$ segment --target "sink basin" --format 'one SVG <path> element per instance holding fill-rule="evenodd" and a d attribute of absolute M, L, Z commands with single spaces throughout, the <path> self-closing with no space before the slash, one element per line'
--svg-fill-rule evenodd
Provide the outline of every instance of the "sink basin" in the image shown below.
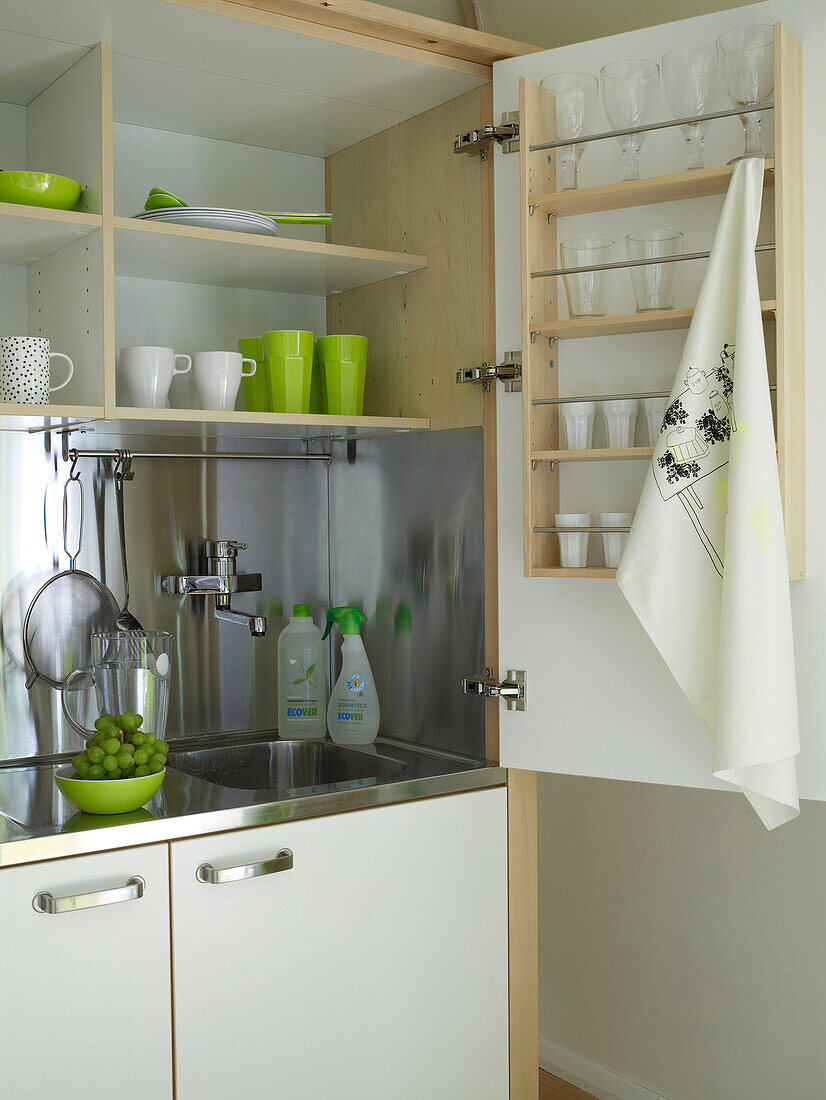
<path fill-rule="evenodd" d="M 369 785 L 401 775 L 405 769 L 405 764 L 378 754 L 372 747 L 348 748 L 325 742 L 276 740 L 244 745 L 169 753 L 168 766 L 210 783 L 234 789 L 277 791 L 287 796 L 347 789 Z"/>

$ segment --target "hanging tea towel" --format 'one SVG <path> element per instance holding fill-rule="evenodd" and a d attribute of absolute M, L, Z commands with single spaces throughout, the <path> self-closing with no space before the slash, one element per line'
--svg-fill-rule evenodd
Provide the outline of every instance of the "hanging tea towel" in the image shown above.
<path fill-rule="evenodd" d="M 622 591 L 713 739 L 713 772 L 718 778 L 739 785 L 766 827 L 772 829 L 798 815 L 796 764 L 799 733 L 787 560 L 754 248 L 760 219 L 764 165 L 761 158 L 736 163 L 674 386 L 617 576 Z"/>

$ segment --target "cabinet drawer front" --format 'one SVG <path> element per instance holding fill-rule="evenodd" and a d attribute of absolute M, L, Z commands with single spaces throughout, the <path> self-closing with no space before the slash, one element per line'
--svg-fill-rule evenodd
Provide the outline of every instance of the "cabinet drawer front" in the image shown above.
<path fill-rule="evenodd" d="M 24 1100 L 48 1096 L 82 1097 L 94 1100 L 141 1100 L 172 1097 L 168 846 L 153 846 L 0 869 L 0 927 L 3 931 L 3 995 L 0 1010 L 0 1058 L 3 1094 Z"/>
<path fill-rule="evenodd" d="M 252 1100 L 277 1095 L 283 1100 L 333 1096 L 340 1100 L 501 1099 L 507 1096 L 506 792 L 496 789 L 177 842 L 172 845 L 173 920 L 178 1098 L 192 1100 L 228 1092 Z M 198 878 L 204 864 L 224 870 L 271 861 L 287 848 L 293 855 L 290 870 L 229 881 L 219 888 Z"/>

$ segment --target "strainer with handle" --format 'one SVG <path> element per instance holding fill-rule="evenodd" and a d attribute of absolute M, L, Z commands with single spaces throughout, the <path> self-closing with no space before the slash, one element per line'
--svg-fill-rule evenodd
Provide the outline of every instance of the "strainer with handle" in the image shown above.
<path fill-rule="evenodd" d="M 70 567 L 48 579 L 38 590 L 28 607 L 23 626 L 23 649 L 30 670 L 25 686 L 30 689 L 39 678 L 55 689 L 60 689 L 69 671 L 89 664 L 91 639 L 93 633 L 113 630 L 119 608 L 115 597 L 108 587 L 88 573 L 77 568 L 76 562 L 82 547 L 84 520 L 83 495 L 79 471 L 75 472 L 75 462 L 64 487 L 63 506 L 64 549 L 69 559 Z M 72 552 L 69 543 L 69 498 L 74 491 L 77 497 L 78 529 L 76 549 Z"/>

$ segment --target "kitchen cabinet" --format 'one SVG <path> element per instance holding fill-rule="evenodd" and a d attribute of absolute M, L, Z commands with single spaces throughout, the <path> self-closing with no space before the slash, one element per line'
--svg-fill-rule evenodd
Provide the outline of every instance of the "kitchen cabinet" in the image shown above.
<path fill-rule="evenodd" d="M 3 939 L 2 1007 L 0 1011 L 0 1093 L 8 1097 L 60 1096 L 104 1100 L 116 1095 L 120 1100 L 172 1098 L 172 1070 L 168 847 L 162 844 L 0 869 L 0 927 Z"/>
<path fill-rule="evenodd" d="M 181 1100 L 227 1095 L 298 1100 L 328 1096 L 368 1100 L 475 1097 L 499 1100 L 508 1095 L 506 791 L 499 788 L 181 841 L 171 844 L 177 1097 Z M 232 868 L 257 865 L 257 876 L 235 880 Z M 203 880 L 217 876 L 234 878 L 221 884 Z"/>

